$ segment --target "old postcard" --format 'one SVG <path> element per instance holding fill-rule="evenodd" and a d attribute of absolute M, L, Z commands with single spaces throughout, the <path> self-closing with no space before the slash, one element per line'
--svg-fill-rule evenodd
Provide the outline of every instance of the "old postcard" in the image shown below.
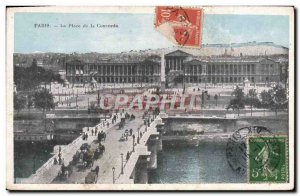
<path fill-rule="evenodd" d="M 118 7 L 50 7 L 7 7 L 7 189 L 12 190 L 240 190 L 294 190 L 294 92 L 294 7 L 214 7 L 196 6 Z"/>

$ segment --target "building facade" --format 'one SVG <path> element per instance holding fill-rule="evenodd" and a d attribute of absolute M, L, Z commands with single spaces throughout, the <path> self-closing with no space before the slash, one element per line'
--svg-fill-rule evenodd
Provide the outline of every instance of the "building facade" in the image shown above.
<path fill-rule="evenodd" d="M 203 60 L 193 59 L 189 61 L 185 62 L 184 69 L 185 79 L 187 83 L 204 83 L 202 82 L 211 83 L 241 83 L 247 79 L 252 83 L 259 83 L 280 82 L 280 68 L 279 63 L 269 59 L 258 59 L 228 58 L 216 58 L 218 59 Z"/>
<path fill-rule="evenodd" d="M 100 61 L 92 63 L 87 63 L 77 60 L 66 63 L 66 78 L 71 83 L 89 83 L 93 78 L 99 83 L 160 83 L 161 79 L 161 70 L 164 70 L 165 79 L 167 88 L 175 84 L 186 83 L 241 83 L 247 79 L 252 83 L 259 83 L 280 82 L 281 74 L 281 68 L 279 63 L 268 58 L 256 57 L 234 57 L 230 56 L 216 57 L 197 57 L 180 50 L 177 50 L 166 54 L 160 59 L 147 58 L 137 61 Z"/>
<path fill-rule="evenodd" d="M 99 83 L 151 83 L 155 83 L 160 82 L 160 72 L 161 70 L 159 62 L 149 60 L 138 62 L 139 61 L 126 62 L 106 62 L 86 63 L 79 61 L 73 61 L 66 64 L 66 77 L 69 82 L 74 83 L 89 83 L 93 78 Z"/>

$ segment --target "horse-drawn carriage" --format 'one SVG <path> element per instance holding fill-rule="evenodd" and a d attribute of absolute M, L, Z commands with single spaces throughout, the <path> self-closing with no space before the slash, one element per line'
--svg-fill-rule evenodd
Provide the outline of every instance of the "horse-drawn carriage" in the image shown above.
<path fill-rule="evenodd" d="M 100 158 L 101 154 L 102 156 L 105 151 L 105 146 L 100 143 L 96 150 L 95 150 L 93 158 L 95 159 L 93 160 L 98 160 L 96 159 Z"/>
<path fill-rule="evenodd" d="M 120 123 L 119 124 L 119 129 L 122 129 L 125 125 L 125 118 L 122 118 Z"/>
<path fill-rule="evenodd" d="M 131 120 L 135 120 L 135 115 L 131 114 L 130 119 Z"/>
<path fill-rule="evenodd" d="M 72 166 L 70 164 L 67 166 L 65 166 L 64 163 L 61 167 L 60 172 L 59 170 L 58 176 L 60 180 L 67 180 L 69 176 L 72 172 Z"/>
<path fill-rule="evenodd" d="M 102 131 L 99 133 L 98 132 L 97 138 L 99 142 L 104 141 L 105 141 L 106 137 L 106 133 Z"/>
<path fill-rule="evenodd" d="M 93 169 L 89 172 L 85 178 L 85 184 L 95 184 L 97 182 L 99 170 L 99 166 L 95 166 L 97 167 L 93 170 Z"/>
<path fill-rule="evenodd" d="M 93 161 L 93 157 L 90 153 L 88 154 L 82 153 L 81 152 L 80 157 L 76 164 L 76 167 L 80 170 L 88 169 L 92 167 L 93 165 L 94 159 Z"/>
<path fill-rule="evenodd" d="M 129 119 L 130 117 L 130 116 L 126 111 L 125 115 L 125 119 Z"/>
<path fill-rule="evenodd" d="M 72 163 L 80 170 L 90 168 L 93 166 L 93 154 L 90 150 L 90 145 L 89 145 L 86 143 L 84 143 L 80 148 L 80 153 L 78 150 L 76 153 L 73 157 Z"/>

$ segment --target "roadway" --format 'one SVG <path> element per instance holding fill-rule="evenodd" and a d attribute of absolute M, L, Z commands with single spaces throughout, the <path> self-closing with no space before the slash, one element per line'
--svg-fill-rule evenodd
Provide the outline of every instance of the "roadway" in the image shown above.
<path fill-rule="evenodd" d="M 141 115 L 135 114 L 136 116 L 135 120 L 128 121 L 122 129 L 118 129 L 118 126 L 115 126 L 109 130 L 106 134 L 106 140 L 101 143 L 105 146 L 105 151 L 102 157 L 94 161 L 93 169 L 97 166 L 101 167 L 100 168 L 97 183 L 102 184 L 113 184 L 113 173 L 112 168 L 115 167 L 115 180 L 121 172 L 121 153 L 123 153 L 123 164 L 126 165 L 126 156 L 127 152 L 132 152 L 133 146 L 133 139 L 130 135 L 127 141 L 119 141 L 119 140 L 126 129 L 133 128 L 133 134 L 137 135 L 137 129 L 143 126 L 143 120 Z M 88 173 L 91 169 L 87 169 L 79 171 L 75 169 L 72 173 L 67 180 L 62 183 L 84 183 L 85 178 Z M 91 143 L 91 149 L 95 149 L 98 145 L 97 141 L 97 136 L 92 136 L 90 132 L 87 143 Z M 135 141 L 136 141 L 136 136 Z"/>

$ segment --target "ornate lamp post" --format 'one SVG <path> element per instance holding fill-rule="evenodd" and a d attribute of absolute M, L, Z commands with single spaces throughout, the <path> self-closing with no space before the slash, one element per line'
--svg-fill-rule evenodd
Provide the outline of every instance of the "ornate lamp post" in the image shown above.
<path fill-rule="evenodd" d="M 89 111 L 89 97 L 88 99 L 88 111 Z M 89 113 L 89 112 L 88 112 L 88 113 Z"/>
<path fill-rule="evenodd" d="M 115 184 L 115 167 L 112 168 L 113 176 L 113 184 Z"/>
<path fill-rule="evenodd" d="M 140 135 L 140 129 L 138 127 L 138 131 L 137 142 L 139 145 Z"/>
<path fill-rule="evenodd" d="M 133 134 L 132 138 L 133 136 L 133 153 L 135 150 L 134 145 L 135 147 L 134 143 L 135 145 L 135 135 Z"/>
<path fill-rule="evenodd" d="M 35 174 L 36 167 L 35 163 L 36 155 L 36 151 L 34 151 L 33 160 L 33 172 L 31 173 Z M 34 141 L 32 141 L 32 145 L 34 145 Z"/>
<path fill-rule="evenodd" d="M 121 174 L 124 174 L 123 167 L 123 153 L 121 153 Z"/>

